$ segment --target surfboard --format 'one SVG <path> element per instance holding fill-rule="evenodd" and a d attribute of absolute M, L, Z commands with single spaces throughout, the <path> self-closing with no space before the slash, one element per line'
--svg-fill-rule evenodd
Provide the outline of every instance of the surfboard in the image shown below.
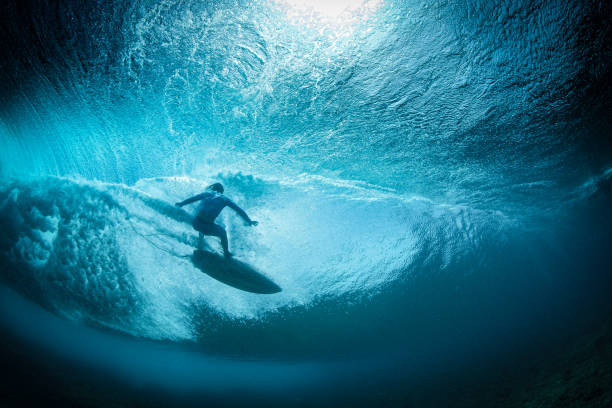
<path fill-rule="evenodd" d="M 227 258 L 212 252 L 201 250 L 195 250 L 191 258 L 193 265 L 207 275 L 225 284 L 244 291 L 261 294 L 271 294 L 279 292 L 283 290 L 275 283 L 264 275 L 248 264 L 239 260 L 232 258 Z"/>

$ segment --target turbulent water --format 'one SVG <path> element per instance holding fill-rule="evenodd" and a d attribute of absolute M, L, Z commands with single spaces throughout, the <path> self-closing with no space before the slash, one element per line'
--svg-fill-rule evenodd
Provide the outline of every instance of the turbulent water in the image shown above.
<path fill-rule="evenodd" d="M 159 340 L 209 356 L 230 356 L 237 360 L 322 362 L 353 361 L 405 361 L 411 373 L 497 356 L 581 326 L 609 307 L 602 299 L 609 288 L 611 144 L 609 107 L 611 46 L 610 6 L 605 1 L 385 1 L 312 3 L 313 7 L 290 1 L 113 1 L 6 2 L 2 4 L 0 94 L 0 245 L 1 281 L 9 288 L 65 320 L 137 338 Z M 181 210 L 172 203 L 198 193 L 214 180 L 224 183 L 227 194 L 261 224 L 247 228 L 229 209 L 217 220 L 227 227 L 232 252 L 278 284 L 283 291 L 269 296 L 247 293 L 224 284 L 197 270 L 188 258 L 197 242 L 188 206 Z M 295 381 L 307 389 L 313 378 L 298 370 Z"/>

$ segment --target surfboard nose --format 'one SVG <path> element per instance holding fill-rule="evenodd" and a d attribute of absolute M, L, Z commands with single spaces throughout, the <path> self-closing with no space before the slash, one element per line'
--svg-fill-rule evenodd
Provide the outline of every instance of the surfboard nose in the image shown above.
<path fill-rule="evenodd" d="M 278 285 L 250 265 L 234 258 L 226 258 L 211 252 L 200 250 L 195 250 L 191 258 L 194 266 L 209 276 L 225 284 L 244 291 L 260 294 L 273 294 L 283 291 Z"/>

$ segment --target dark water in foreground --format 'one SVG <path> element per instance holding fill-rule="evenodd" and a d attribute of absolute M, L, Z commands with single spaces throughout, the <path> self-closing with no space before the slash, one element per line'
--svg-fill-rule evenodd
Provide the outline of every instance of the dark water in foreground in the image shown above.
<path fill-rule="evenodd" d="M 45 399 L 82 405 L 224 405 L 515 406 L 529 401 L 606 406 L 609 357 L 612 147 L 610 114 L 610 6 L 605 2 L 328 1 L 311 8 L 291 2 L 116 1 L 5 2 L 2 6 L 0 88 L 0 324 L 8 381 L 1 392 L 14 405 Z M 189 261 L 196 240 L 188 214 L 171 204 L 199 192 L 214 180 L 223 182 L 227 193 L 261 224 L 247 229 L 229 209 L 221 216 L 237 258 L 282 288 L 281 292 L 263 295 L 242 291 L 218 281 L 215 263 L 204 273 Z M 585 392 L 549 392 L 559 373 L 566 388 Z"/>

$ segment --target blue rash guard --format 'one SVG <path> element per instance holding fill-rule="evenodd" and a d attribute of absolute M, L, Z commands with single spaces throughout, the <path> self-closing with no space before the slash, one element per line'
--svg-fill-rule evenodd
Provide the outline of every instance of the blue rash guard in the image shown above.
<path fill-rule="evenodd" d="M 224 208 L 228 206 L 234 210 L 248 223 L 252 222 L 244 210 L 243 210 L 229 198 L 222 194 L 212 191 L 207 191 L 178 203 L 179 206 L 183 206 L 197 201 L 201 201 L 197 209 L 197 213 L 196 217 L 200 222 L 207 223 L 214 223 L 215 219 Z"/>

